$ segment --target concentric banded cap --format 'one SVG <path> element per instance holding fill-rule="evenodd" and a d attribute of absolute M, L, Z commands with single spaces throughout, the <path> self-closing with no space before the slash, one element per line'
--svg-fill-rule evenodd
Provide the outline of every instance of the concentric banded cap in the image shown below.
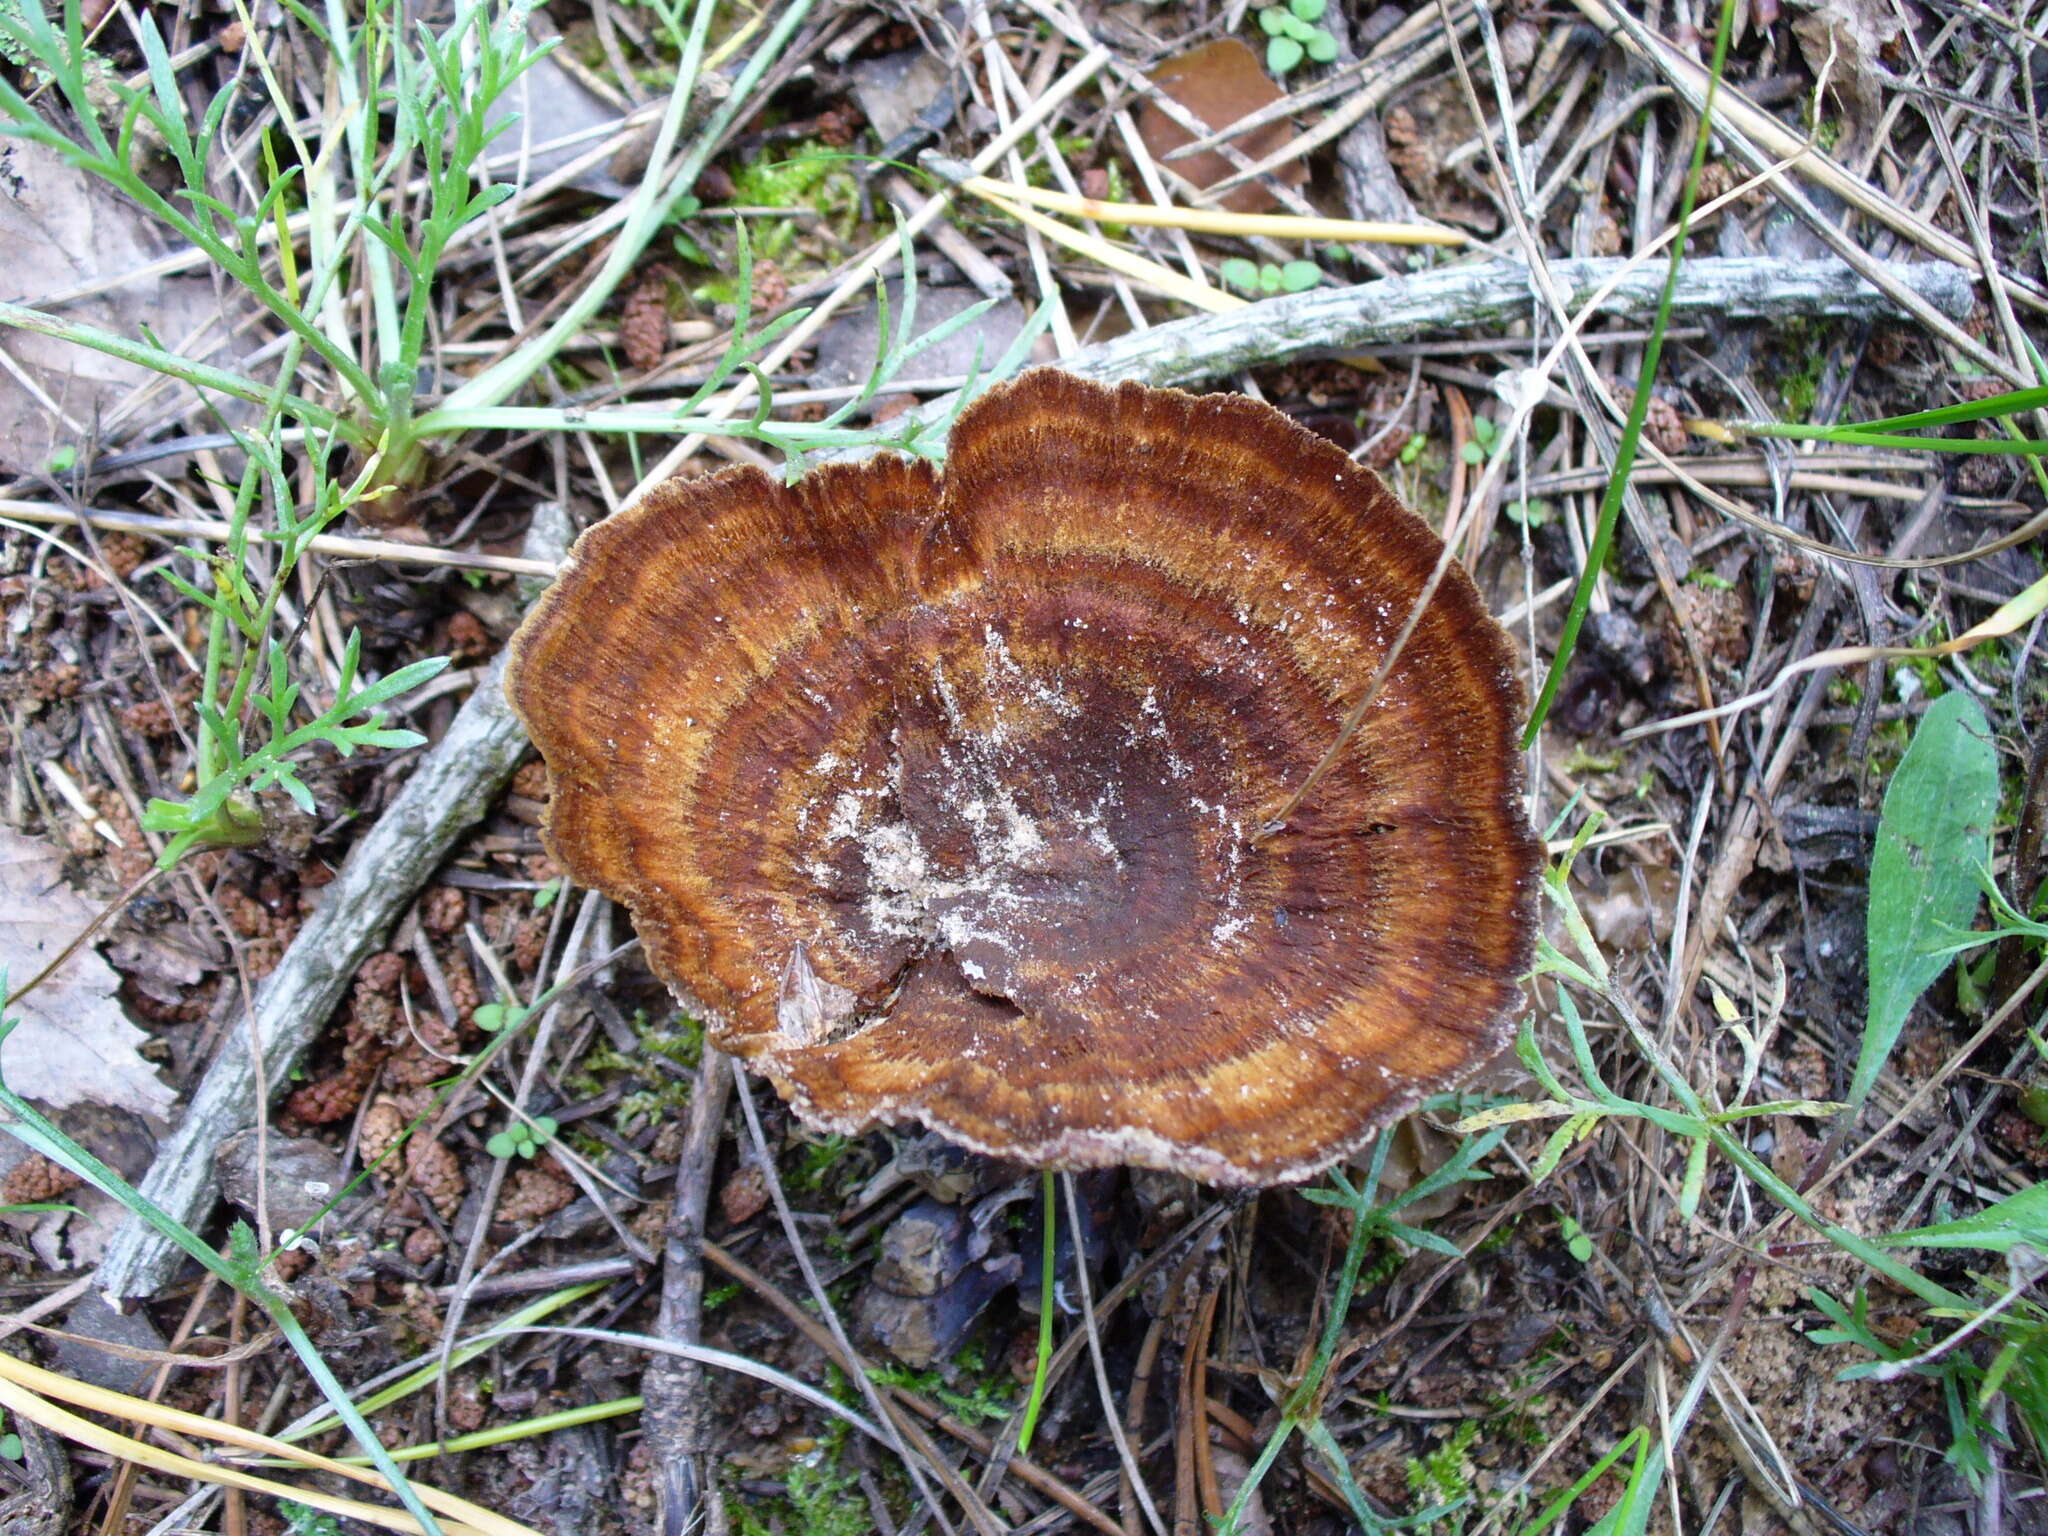
<path fill-rule="evenodd" d="M 1100 386 L 1048 369 L 991 391 L 955 424 L 946 471 L 892 457 L 826 468 L 786 487 L 748 468 L 670 483 L 591 530 L 515 641 L 507 689 L 551 770 L 550 842 L 572 877 L 628 905 L 655 971 L 706 1020 L 712 1040 L 767 1074 L 808 1122 L 841 1132 L 912 1118 L 982 1152 L 1047 1166 L 1149 1165 L 1238 1186 L 1305 1178 L 1501 1049 L 1532 951 L 1539 848 L 1525 817 L 1515 731 L 1523 700 L 1507 639 L 1456 566 L 1438 590 L 1351 747 L 1278 833 L 1258 835 L 1329 746 L 1422 592 L 1442 545 L 1375 477 L 1274 410 L 1241 397 Z"/>

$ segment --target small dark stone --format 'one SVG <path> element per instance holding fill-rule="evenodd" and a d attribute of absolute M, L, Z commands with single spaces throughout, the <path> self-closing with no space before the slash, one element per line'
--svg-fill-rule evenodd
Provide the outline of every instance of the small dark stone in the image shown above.
<path fill-rule="evenodd" d="M 1612 729 L 1623 700 L 1623 688 L 1618 678 L 1606 666 L 1596 663 L 1575 665 L 1558 699 L 1554 717 L 1559 727 L 1570 736 L 1584 737 L 1604 733 Z"/>
<path fill-rule="evenodd" d="M 871 1285 L 863 1291 L 856 1308 L 860 1327 L 899 1360 L 914 1369 L 922 1369 L 950 1356 L 962 1343 L 993 1298 L 1016 1281 L 1023 1264 L 1016 1254 L 1008 1254 L 967 1267 L 953 1282 L 931 1296 L 900 1296 Z"/>
<path fill-rule="evenodd" d="M 345 1180 L 338 1155 L 323 1143 L 309 1138 L 290 1138 L 274 1131 L 269 1136 L 265 1175 L 269 1226 L 274 1230 L 302 1230 L 313 1223 L 339 1192 Z M 258 1181 L 256 1131 L 252 1128 L 232 1135 L 215 1150 L 215 1164 L 225 1198 L 252 1216 L 256 1214 Z"/>
<path fill-rule="evenodd" d="M 1638 687 L 1646 687 L 1656 678 L 1657 667 L 1643 627 L 1633 615 L 1618 609 L 1589 614 L 1582 633 L 1591 651 L 1611 664 L 1616 672 Z"/>
<path fill-rule="evenodd" d="M 990 1239 L 973 1224 L 965 1208 L 928 1199 L 911 1206 L 889 1226 L 882 1236 L 872 1278 L 877 1286 L 903 1297 L 927 1297 L 935 1294 L 971 1263 L 987 1254 Z"/>

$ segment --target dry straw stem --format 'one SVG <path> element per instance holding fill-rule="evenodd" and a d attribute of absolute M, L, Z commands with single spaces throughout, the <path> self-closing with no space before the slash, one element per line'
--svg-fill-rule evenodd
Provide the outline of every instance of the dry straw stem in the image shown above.
<path fill-rule="evenodd" d="M 1397 244 L 1463 246 L 1471 240 L 1462 230 L 1431 224 L 1378 222 L 1277 214 L 1261 214 L 1106 201 L 982 176 L 968 176 L 956 183 L 963 189 L 994 200 L 1029 203 L 1067 216 L 1106 223 L 1182 229 L 1231 236 L 1342 243 L 1380 242 Z"/>
<path fill-rule="evenodd" d="M 1251 301 L 1182 275 L 1161 264 L 1129 252 L 1097 236 L 1062 224 L 1027 206 L 1014 203 L 992 191 L 963 183 L 1001 212 L 1108 269 L 1145 283 L 1164 295 L 1212 313 L 1229 313 L 1243 308 Z"/>
<path fill-rule="evenodd" d="M 316 534 L 306 545 L 310 551 L 335 558 L 457 568 L 547 578 L 557 569 L 554 561 L 453 550 L 389 540 L 356 538 Z M 163 538 L 190 538 L 224 544 L 231 534 L 228 523 L 217 519 L 171 518 L 94 508 L 76 509 L 0 497 L 0 514 L 32 523 L 134 533 Z"/>
<path fill-rule="evenodd" d="M 382 1476 L 230 1424 L 87 1384 L 0 1354 L 0 1406 L 94 1451 L 183 1480 L 205 1482 L 286 1499 L 393 1531 L 418 1534 L 423 1527 L 402 1511 L 261 1478 L 216 1463 L 198 1460 L 116 1432 L 57 1405 L 64 1401 L 86 1410 L 196 1439 L 211 1440 L 388 1491 Z M 441 1525 L 448 1536 L 539 1536 L 533 1529 L 424 1483 L 411 1484 L 422 1502 L 447 1519 Z"/>

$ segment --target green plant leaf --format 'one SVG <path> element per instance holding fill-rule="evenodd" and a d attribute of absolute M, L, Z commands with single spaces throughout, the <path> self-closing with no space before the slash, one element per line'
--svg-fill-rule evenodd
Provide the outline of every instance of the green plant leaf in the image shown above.
<path fill-rule="evenodd" d="M 1980 896 L 1978 872 L 1989 862 L 1989 836 L 1999 794 L 1996 752 L 1982 707 L 1967 693 L 1951 692 L 1934 701 L 1922 718 L 1886 792 L 1870 872 L 1867 935 L 1870 982 L 1866 1028 L 1848 1098 L 1852 1105 L 1864 1101 L 1894 1046 L 1915 1001 L 1945 970 L 1953 957 L 1944 951 L 1970 924 Z"/>
<path fill-rule="evenodd" d="M 2022 1243 L 2048 1254 L 2048 1184 L 2037 1183 L 1968 1217 L 1911 1229 L 1878 1240 L 1882 1242 L 1922 1247 L 1967 1248 L 2003 1253 Z"/>
<path fill-rule="evenodd" d="M 509 1133 L 499 1132 L 487 1139 L 485 1150 L 490 1156 L 500 1159 L 509 1159 L 517 1153 L 518 1147 Z"/>
<path fill-rule="evenodd" d="M 1316 29 L 1295 17 L 1282 12 L 1280 20 L 1280 35 L 1305 45 L 1316 33 Z"/>
<path fill-rule="evenodd" d="M 1259 270 L 1257 264 L 1245 258 L 1228 258 L 1219 265 L 1219 278 L 1225 285 L 1248 292 L 1257 290 L 1259 279 Z"/>
<path fill-rule="evenodd" d="M 1288 8 L 1293 16 L 1304 22 L 1313 23 L 1321 20 L 1327 8 L 1327 0 L 1288 0 Z"/>
<path fill-rule="evenodd" d="M 1259 10 L 1258 19 L 1261 28 L 1270 38 L 1281 35 L 1285 13 L 1279 6 L 1272 6 Z"/>
<path fill-rule="evenodd" d="M 489 1033 L 495 1033 L 520 1022 L 528 1011 L 520 1005 L 501 1002 L 480 1004 L 472 1011 L 472 1022 L 479 1028 Z"/>
<path fill-rule="evenodd" d="M 1281 270 L 1275 265 L 1268 263 L 1260 267 L 1258 277 L 1258 286 L 1261 293 L 1268 295 L 1278 293 L 1281 288 Z"/>
<path fill-rule="evenodd" d="M 1310 61 L 1318 63 L 1330 63 L 1336 59 L 1338 52 L 1337 44 L 1333 35 L 1324 29 L 1316 28 L 1304 44 L 1305 51 Z"/>
<path fill-rule="evenodd" d="M 1275 36 L 1268 44 L 1266 61 L 1269 72 L 1277 76 L 1286 74 L 1300 63 L 1305 55 L 1302 44 L 1289 37 Z"/>
<path fill-rule="evenodd" d="M 1302 292 L 1316 287 L 1324 277 L 1321 269 L 1313 262 L 1305 260 L 1295 260 L 1287 263 L 1280 268 L 1280 286 L 1282 291 L 1290 293 Z"/>

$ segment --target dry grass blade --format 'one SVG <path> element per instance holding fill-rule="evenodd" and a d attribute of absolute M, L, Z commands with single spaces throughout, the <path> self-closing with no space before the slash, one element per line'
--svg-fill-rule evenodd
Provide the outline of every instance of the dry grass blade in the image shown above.
<path fill-rule="evenodd" d="M 835 313 L 886 269 L 900 247 L 897 237 L 876 241 L 845 273 L 805 319 L 788 332 L 755 365 L 760 375 L 772 374 L 809 343 Z M 1097 44 L 1068 69 L 1031 107 L 975 154 L 970 163 L 976 174 L 986 170 L 1044 122 L 1112 60 L 1110 49 Z M 644 474 L 627 500 L 636 499 L 676 471 L 701 444 L 695 437 L 685 437 Z M 706 404 L 705 415 L 715 418 L 729 417 L 743 408 L 757 393 L 753 373 L 716 400 Z M 946 211 L 951 195 L 942 191 L 902 223 L 902 238 L 913 239 Z"/>
<path fill-rule="evenodd" d="M 1353 242 L 1462 246 L 1471 242 L 1465 232 L 1439 225 L 1389 223 L 1289 215 L 1257 214 L 1109 201 L 972 175 L 957 182 L 962 189 L 999 201 L 1030 203 L 1065 215 L 1100 222 L 1180 229 L 1225 235 L 1304 241 Z"/>
<path fill-rule="evenodd" d="M 434 566 L 542 577 L 553 577 L 558 567 L 551 561 L 449 550 L 397 541 L 321 534 L 307 544 L 312 552 L 342 559 L 376 560 L 404 565 Z M 164 538 L 192 538 L 223 543 L 229 536 L 229 526 L 220 520 L 162 517 L 100 509 L 79 510 L 0 497 L 0 513 L 27 522 L 135 533 Z"/>
<path fill-rule="evenodd" d="M 0 1405 L 69 1439 L 119 1460 L 146 1466 L 170 1476 L 276 1496 L 399 1532 L 420 1532 L 422 1527 L 404 1512 L 263 1479 L 218 1464 L 199 1461 L 120 1434 L 55 1405 L 62 1402 L 198 1439 L 208 1439 L 381 1489 L 389 1487 L 377 1473 L 307 1451 L 235 1425 L 99 1388 L 0 1354 Z M 532 1528 L 416 1481 L 412 1486 L 427 1507 L 450 1518 L 442 1528 L 453 1536 L 539 1536 Z"/>
<path fill-rule="evenodd" d="M 961 184 L 1009 216 L 1108 269 L 1144 282 L 1167 296 L 1213 313 L 1225 313 L 1245 308 L 1250 301 L 1203 283 L 1198 283 L 1159 263 L 1131 254 L 1094 235 L 1063 224 L 1023 204 L 1014 203 L 989 188 L 998 184 L 975 186 L 976 177 Z"/>

